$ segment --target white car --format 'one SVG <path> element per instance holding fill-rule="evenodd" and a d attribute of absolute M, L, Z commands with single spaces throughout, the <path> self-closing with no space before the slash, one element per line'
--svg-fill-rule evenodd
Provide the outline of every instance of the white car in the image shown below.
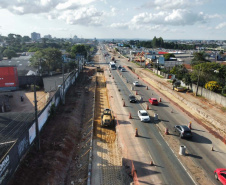
<path fill-rule="evenodd" d="M 143 110 L 139 110 L 138 112 L 138 116 L 142 122 L 150 122 L 150 117 L 148 113 L 146 112 L 148 111 Z"/>
<path fill-rule="evenodd" d="M 133 84 L 135 86 L 139 86 L 139 82 L 138 81 L 134 81 Z"/>

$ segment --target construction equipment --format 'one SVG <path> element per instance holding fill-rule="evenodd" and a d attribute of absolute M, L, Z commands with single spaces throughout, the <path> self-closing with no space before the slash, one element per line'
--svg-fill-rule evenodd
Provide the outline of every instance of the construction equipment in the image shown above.
<path fill-rule="evenodd" d="M 97 72 L 104 72 L 103 68 L 102 68 L 99 66 L 97 66 Z"/>
<path fill-rule="evenodd" d="M 106 110 L 105 108 L 101 116 L 101 125 L 102 127 L 105 126 L 113 127 L 114 125 L 114 119 L 115 119 L 111 110 L 107 108 Z"/>

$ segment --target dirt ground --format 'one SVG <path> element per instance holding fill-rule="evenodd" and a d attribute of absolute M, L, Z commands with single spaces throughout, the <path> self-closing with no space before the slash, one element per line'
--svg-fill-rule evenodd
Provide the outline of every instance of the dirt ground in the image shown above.
<path fill-rule="evenodd" d="M 37 151 L 34 146 L 32 148 L 18 169 L 9 183 L 9 185 L 45 185 L 81 184 L 85 184 L 88 176 L 88 159 L 89 147 L 88 143 L 90 140 L 90 136 L 88 130 L 90 127 L 91 111 L 90 106 L 94 100 L 93 100 L 95 80 L 92 76 L 94 73 L 94 68 L 87 68 L 78 78 L 76 84 L 71 87 L 67 93 L 65 105 L 60 105 L 53 116 L 44 127 L 40 134 L 41 150 Z M 19 101 L 13 104 L 13 111 L 18 111 L 21 110 L 21 105 L 19 105 L 19 110 L 16 105 L 23 103 L 24 109 L 22 110 L 30 110 L 34 103 L 28 98 L 32 99 L 32 94 L 28 94 L 26 94 L 24 102 Z M 46 98 L 46 94 L 40 93 L 38 96 L 43 102 Z M 15 98 L 21 94 L 19 91 Z M 88 87 L 89 91 L 85 92 Z"/>

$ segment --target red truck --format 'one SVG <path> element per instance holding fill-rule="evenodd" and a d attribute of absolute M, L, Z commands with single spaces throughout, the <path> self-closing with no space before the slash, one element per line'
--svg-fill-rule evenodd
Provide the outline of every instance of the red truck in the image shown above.
<path fill-rule="evenodd" d="M 17 67 L 13 66 L 0 66 L 0 87 L 6 88 L 9 87 L 18 87 L 19 85 L 17 69 Z"/>

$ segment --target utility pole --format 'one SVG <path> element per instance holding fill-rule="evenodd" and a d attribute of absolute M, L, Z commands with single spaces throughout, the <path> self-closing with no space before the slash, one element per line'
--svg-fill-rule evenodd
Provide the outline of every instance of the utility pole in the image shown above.
<path fill-rule="evenodd" d="M 159 62 L 157 58 L 157 60 L 157 74 L 158 76 L 158 72 Z"/>
<path fill-rule="evenodd" d="M 35 74 L 34 87 L 34 97 L 35 111 L 35 119 L 36 133 L 36 148 L 38 152 L 40 149 L 40 142 L 39 129 L 38 120 L 37 105 L 36 90 L 36 76 Z"/>
<path fill-rule="evenodd" d="M 65 91 L 64 93 L 65 88 L 64 77 L 64 62 L 63 60 L 62 67 L 62 73 L 63 77 L 62 75 L 63 81 L 63 93 L 62 91 L 63 95 L 62 102 L 64 106 L 65 104 Z"/>
<path fill-rule="evenodd" d="M 197 86 L 195 96 L 199 95 L 198 94 L 198 90 L 200 77 L 201 65 L 198 73 L 198 75 Z"/>

